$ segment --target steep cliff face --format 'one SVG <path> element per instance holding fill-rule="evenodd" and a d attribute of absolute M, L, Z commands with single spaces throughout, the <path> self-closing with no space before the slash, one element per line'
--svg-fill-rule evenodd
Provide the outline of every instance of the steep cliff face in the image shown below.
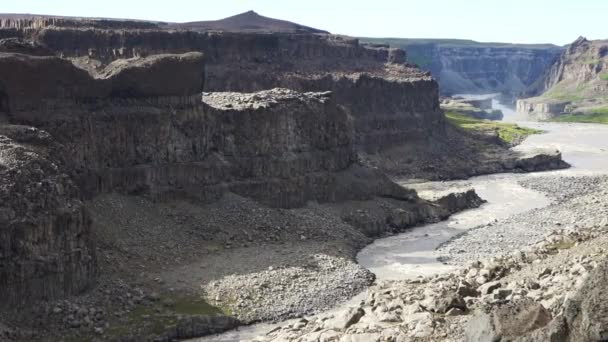
<path fill-rule="evenodd" d="M 439 108 L 437 83 L 431 78 L 406 67 L 390 65 L 385 72 L 329 75 L 318 77 L 287 76 L 278 81 L 291 88 L 306 91 L 316 91 L 331 90 L 335 101 L 342 105 L 352 117 L 355 129 L 355 143 L 358 149 L 367 153 L 379 153 L 389 148 L 406 144 L 421 144 L 425 141 L 445 134 L 445 119 Z M 398 76 L 409 73 L 415 77 L 410 78 Z M 393 70 L 397 77 L 390 77 Z"/>
<path fill-rule="evenodd" d="M 553 62 L 560 54 L 561 48 L 551 45 L 524 45 L 493 43 L 483 43 L 462 40 L 380 39 L 373 39 L 363 38 L 364 41 L 389 44 L 406 50 L 410 61 L 431 72 L 438 80 L 442 94 L 448 95 L 461 93 L 503 93 L 507 95 L 516 96 L 522 93 L 534 92 Z"/>
<path fill-rule="evenodd" d="M 274 206 L 289 207 L 301 205 L 309 200 L 328 201 L 369 197 L 378 193 L 379 189 L 348 193 L 339 189 L 334 173 L 348 169 L 356 161 L 352 124 L 347 113 L 332 100 L 329 93 L 301 93 L 280 89 L 250 94 L 222 93 L 208 93 L 201 102 L 203 59 L 199 52 L 181 55 L 158 55 L 132 60 L 117 60 L 93 77 L 64 60 L 54 57 L 33 57 L 17 54 L 5 54 L 2 65 L 8 76 L 1 81 L 7 92 L 9 117 L 12 122 L 44 128 L 66 147 L 71 156 L 77 179 L 86 194 L 114 191 L 133 193 L 147 193 L 159 197 L 181 194 L 204 200 L 214 199 L 226 191 L 232 191 Z M 38 80 L 34 92 L 27 89 L 31 84 L 25 74 Z"/>
<path fill-rule="evenodd" d="M 72 60 L 76 65 L 93 73 L 102 73 L 108 64 L 125 58 L 163 53 L 179 53 L 192 50 L 202 51 L 206 55 L 205 86 L 206 91 L 228 91 L 251 92 L 280 87 L 301 91 L 332 91 L 335 102 L 345 108 L 348 114 L 352 116 L 356 133 L 355 144 L 364 151 L 374 153 L 397 145 L 421 141 L 435 135 L 441 136 L 444 131 L 445 121 L 438 105 L 438 90 L 436 82 L 426 73 L 405 63 L 406 53 L 398 49 L 364 47 L 355 39 L 337 36 L 285 33 L 260 34 L 248 33 L 175 31 L 163 30 L 135 30 L 89 29 L 46 26 L 40 29 L 22 32 L 28 36 L 59 54 Z"/>
<path fill-rule="evenodd" d="M 568 47 L 550 69 L 543 81 L 543 93 L 537 97 L 517 100 L 517 112 L 526 113 L 540 119 L 549 119 L 558 115 L 568 113 L 602 113 L 608 110 L 608 40 L 602 40 L 590 41 L 584 38 L 580 37 Z"/>
<path fill-rule="evenodd" d="M 0 306 L 20 305 L 35 300 L 59 297 L 81 292 L 93 283 L 96 273 L 95 246 L 93 241 L 89 216 L 80 199 L 79 191 L 69 177 L 69 168 L 64 157 L 65 152 L 48 133 L 31 127 L 0 125 L 0 288 Z"/>

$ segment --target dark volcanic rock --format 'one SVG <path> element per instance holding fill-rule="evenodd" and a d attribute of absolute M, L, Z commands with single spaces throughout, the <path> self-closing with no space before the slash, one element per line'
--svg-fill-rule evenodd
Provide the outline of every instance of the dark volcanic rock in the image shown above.
<path fill-rule="evenodd" d="M 0 35 L 31 40 L 52 50 L 57 56 L 35 56 L 19 53 L 0 52 L 0 123 L 34 126 L 50 134 L 40 147 L 37 139 L 23 139 L 25 129 L 5 128 L 6 165 L 0 172 L 7 172 L 1 193 L 11 205 L 0 211 L 6 226 L 2 226 L 1 273 L 8 269 L 6 303 L 17 298 L 54 298 L 81 291 L 95 276 L 95 259 L 89 234 L 89 220 L 78 199 L 110 192 L 144 195 L 153 200 L 214 201 L 229 191 L 269 206 L 283 208 L 300 207 L 309 201 L 334 202 L 352 201 L 344 205 L 342 219 L 372 236 L 447 216 L 453 209 L 479 204 L 479 199 L 471 193 L 432 204 L 389 180 L 383 172 L 405 170 L 412 175 L 454 176 L 451 163 L 454 151 L 460 147 L 457 173 L 472 174 L 480 170 L 471 168 L 469 138 L 448 125 L 439 107 L 437 83 L 426 73 L 403 62 L 406 53 L 381 47 L 365 48 L 356 39 L 326 35 L 283 33 L 261 34 L 193 32 L 126 22 L 97 26 L 84 21 L 71 25 L 69 19 L 1 21 Z M 383 196 L 377 216 L 369 219 L 352 219 L 352 202 L 368 200 Z M 504 149 L 497 148 L 494 163 L 483 172 L 522 166 L 510 158 L 507 166 L 501 158 Z M 433 169 L 434 164 L 445 168 L 438 172 Z"/>
<path fill-rule="evenodd" d="M 7 38 L 5 39 L 0 39 L 0 52 L 6 52 L 21 53 L 30 55 L 43 56 L 51 56 L 55 53 L 34 41 L 25 41 L 18 38 Z"/>
<path fill-rule="evenodd" d="M 191 53 L 180 55 L 169 54 L 118 61 L 109 65 L 94 77 L 84 70 L 75 67 L 70 61 L 51 56 L 33 56 L 16 53 L 0 53 L 0 71 L 3 76 L 0 82 L 0 95 L 7 98 L 9 112 L 21 121 L 25 117 L 45 116 L 42 112 L 51 111 L 58 106 L 70 106 L 77 107 L 89 102 L 125 97 L 134 98 L 181 97 L 200 93 L 203 81 L 203 57 L 201 53 Z"/>
<path fill-rule="evenodd" d="M 20 304 L 34 300 L 58 297 L 81 292 L 93 282 L 96 272 L 95 251 L 90 229 L 90 219 L 79 197 L 79 191 L 70 179 L 61 147 L 53 141 L 48 133 L 31 127 L 17 126 L 0 126 L 0 288 L 0 305 Z"/>

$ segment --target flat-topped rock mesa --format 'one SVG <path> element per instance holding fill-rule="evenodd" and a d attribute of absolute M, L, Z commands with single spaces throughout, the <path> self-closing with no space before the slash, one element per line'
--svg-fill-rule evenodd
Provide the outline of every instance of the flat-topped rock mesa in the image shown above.
<path fill-rule="evenodd" d="M 560 54 L 564 48 L 548 44 L 525 44 L 485 43 L 468 40 L 446 39 L 366 38 L 360 38 L 365 42 L 388 45 L 406 50 L 410 61 L 419 65 L 422 69 L 430 71 L 438 80 L 442 94 L 447 95 L 470 93 L 501 93 L 512 96 L 517 96 L 523 93 L 537 94 L 547 71 Z"/>
<path fill-rule="evenodd" d="M 549 119 L 558 115 L 568 113 L 586 113 L 608 108 L 608 101 L 605 97 L 608 93 L 608 40 L 598 40 L 590 41 L 581 36 L 566 49 L 551 67 L 543 81 L 543 92 L 540 96 L 517 100 L 517 112 L 530 114 L 534 117 L 540 119 Z"/>

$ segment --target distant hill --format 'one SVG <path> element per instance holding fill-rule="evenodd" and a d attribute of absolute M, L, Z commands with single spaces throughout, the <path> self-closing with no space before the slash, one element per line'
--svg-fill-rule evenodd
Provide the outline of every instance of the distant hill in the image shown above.
<path fill-rule="evenodd" d="M 262 16 L 253 11 L 248 11 L 237 15 L 218 20 L 210 21 L 202 21 L 174 24 L 169 25 L 172 27 L 200 31 L 220 31 L 243 32 L 273 32 L 318 33 L 326 34 L 330 32 L 287 21 Z"/>

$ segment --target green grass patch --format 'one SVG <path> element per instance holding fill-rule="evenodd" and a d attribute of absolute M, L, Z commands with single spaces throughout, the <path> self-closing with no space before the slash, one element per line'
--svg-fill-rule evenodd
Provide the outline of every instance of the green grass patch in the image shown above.
<path fill-rule="evenodd" d="M 226 310 L 213 306 L 208 303 L 200 296 L 177 296 L 167 295 L 162 297 L 159 301 L 152 303 L 138 305 L 125 316 L 112 322 L 107 330 L 107 335 L 113 337 L 138 336 L 157 336 L 162 334 L 175 326 L 178 322 L 178 317 L 182 315 L 199 316 L 227 314 Z"/>
<path fill-rule="evenodd" d="M 582 94 L 586 87 L 580 85 L 574 90 L 570 89 L 566 89 L 566 88 L 562 86 L 558 86 L 554 87 L 541 96 L 543 97 L 560 101 L 567 101 L 572 102 L 581 101 L 586 98 Z"/>
<path fill-rule="evenodd" d="M 510 144 L 522 140 L 529 135 L 542 133 L 543 131 L 525 127 L 521 127 L 515 124 L 473 118 L 457 112 L 449 111 L 445 113 L 447 120 L 457 126 L 466 130 L 476 131 L 481 133 L 494 132 L 504 141 Z"/>
<path fill-rule="evenodd" d="M 551 121 L 558 122 L 566 122 L 589 123 L 608 124 L 608 107 L 604 107 L 595 109 L 588 113 L 577 113 L 565 115 L 561 115 L 551 119 Z"/>
<path fill-rule="evenodd" d="M 601 80 L 608 81 L 608 73 L 603 73 L 605 74 L 601 74 L 600 77 Z"/>

